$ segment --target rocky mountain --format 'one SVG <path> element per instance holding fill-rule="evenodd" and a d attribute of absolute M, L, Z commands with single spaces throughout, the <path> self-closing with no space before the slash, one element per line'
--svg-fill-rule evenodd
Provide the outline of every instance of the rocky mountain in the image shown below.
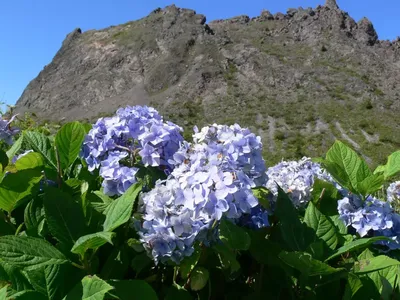
<path fill-rule="evenodd" d="M 154 106 L 169 119 L 190 129 L 194 124 L 202 125 L 213 122 L 230 124 L 235 122 L 253 128 L 263 139 L 267 160 L 272 162 L 283 158 L 320 155 L 338 138 L 348 143 L 363 154 L 373 164 L 381 163 L 387 154 L 400 148 L 400 134 L 398 117 L 400 110 L 400 39 L 392 42 L 379 40 L 372 23 L 366 17 L 357 22 L 337 6 L 336 0 L 327 0 L 325 5 L 314 8 L 291 8 L 285 13 L 272 14 L 266 10 L 254 18 L 243 16 L 206 23 L 206 17 L 191 10 L 169 6 L 163 9 L 158 8 L 142 19 L 102 30 L 82 32 L 78 28 L 68 35 L 54 58 L 27 87 L 16 105 L 16 112 L 34 112 L 42 119 L 54 120 L 90 119 L 113 113 L 120 106 L 142 104 Z"/>

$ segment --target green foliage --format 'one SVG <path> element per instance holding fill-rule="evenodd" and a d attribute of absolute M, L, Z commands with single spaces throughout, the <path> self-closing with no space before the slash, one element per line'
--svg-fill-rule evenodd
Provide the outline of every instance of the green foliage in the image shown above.
<path fill-rule="evenodd" d="M 212 230 L 218 237 L 214 243 L 206 245 L 197 241 L 194 252 L 178 265 L 171 262 L 154 264 L 143 247 L 135 227 L 141 222 L 140 199 L 143 187 L 164 175 L 154 169 L 141 170 L 138 176 L 141 180 L 120 197 L 109 197 L 102 192 L 98 174 L 88 172 L 87 167 L 78 157 L 87 127 L 77 122 L 67 123 L 58 130 L 36 130 L 27 122 L 27 128 L 11 148 L 0 152 L 1 177 L 0 184 L 0 299 L 89 299 L 93 300 L 112 299 L 246 299 L 348 299 L 397 299 L 399 295 L 400 264 L 397 252 L 381 253 L 377 242 L 388 239 L 384 237 L 354 237 L 339 217 L 337 210 L 338 201 L 342 196 L 331 183 L 315 179 L 310 201 L 305 208 L 296 208 L 287 194 L 279 188 L 277 202 L 271 205 L 269 191 L 261 186 L 252 190 L 263 207 L 269 211 L 270 227 L 257 230 L 246 228 L 224 217 L 212 226 Z M 342 143 L 337 141 L 320 161 L 342 186 L 363 197 L 379 194 L 387 179 L 395 177 L 400 172 L 399 151 L 390 155 L 385 165 L 381 165 L 373 172 L 359 154 Z M 229 67 L 227 80 L 233 85 L 237 70 Z M 34 150 L 12 164 L 12 157 L 30 149 Z M 200 116 L 191 103 L 184 108 L 196 118 Z M 288 135 L 276 142 L 285 142 L 293 137 Z M 272 49 L 267 49 L 270 55 L 275 55 Z M 300 154 L 303 146 L 296 145 Z M 47 179 L 54 181 L 51 187 Z"/>

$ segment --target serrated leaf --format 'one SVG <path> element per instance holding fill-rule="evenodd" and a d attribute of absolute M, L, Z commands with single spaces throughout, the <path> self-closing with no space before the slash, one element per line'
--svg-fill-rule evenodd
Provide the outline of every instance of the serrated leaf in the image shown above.
<path fill-rule="evenodd" d="M 357 187 L 358 183 L 362 181 L 366 178 L 372 175 L 372 173 L 365 161 L 360 158 L 355 151 L 350 148 L 340 141 L 336 141 L 332 147 L 328 151 L 326 155 L 326 161 L 323 162 L 328 172 L 332 174 L 337 181 L 342 184 L 346 187 L 353 192 L 357 192 Z"/>
<path fill-rule="evenodd" d="M 133 206 L 138 196 L 142 189 L 142 185 L 140 183 L 136 183 L 129 188 L 122 196 L 117 199 L 108 207 L 106 215 L 106 219 L 104 223 L 104 231 L 112 231 L 121 225 L 129 221 L 132 214 Z"/>
<path fill-rule="evenodd" d="M 81 282 L 77 285 L 68 294 L 63 300 L 75 300 L 79 299 L 86 300 L 101 300 L 105 299 L 105 294 L 115 288 L 109 284 L 95 275 L 90 277 L 90 275 L 83 278 Z"/>
<path fill-rule="evenodd" d="M 27 197 L 38 192 L 40 187 L 39 183 L 42 178 L 41 170 L 33 169 L 28 169 L 30 170 L 25 170 L 14 173 L 7 174 L 4 178 L 0 184 L 0 208 L 6 211 L 11 212 L 25 201 Z"/>
<path fill-rule="evenodd" d="M 219 226 L 219 237 L 221 241 L 233 249 L 240 250 L 248 250 L 250 246 L 250 241 L 251 243 L 250 237 L 246 231 L 243 228 L 239 227 L 230 221 L 226 219 L 222 219 Z"/>
<path fill-rule="evenodd" d="M 93 191 L 95 192 L 88 193 L 86 197 L 89 202 L 91 207 L 98 212 L 102 214 L 105 213 L 106 210 L 114 200 L 109 197 L 101 192 L 99 191 Z"/>
<path fill-rule="evenodd" d="M 336 227 L 330 218 L 322 214 L 315 206 L 312 202 L 309 202 L 308 206 L 305 213 L 304 221 L 309 227 L 313 229 L 317 238 L 323 240 L 330 249 L 335 250 L 338 243 L 339 238 L 338 231 Z"/>
<path fill-rule="evenodd" d="M 8 264 L 7 264 L 3 261 L 0 260 L 0 281 L 9 282 L 12 288 L 17 291 L 26 290 L 32 289 L 32 287 L 25 276 L 21 273 L 21 269 L 15 266 Z"/>
<path fill-rule="evenodd" d="M 359 255 L 358 256 L 358 260 L 361 260 L 370 259 L 374 257 L 373 253 L 367 248 Z"/>
<path fill-rule="evenodd" d="M 61 252 L 45 240 L 37 238 L 25 236 L 2 236 L 0 239 L 0 254 L 1 260 L 8 264 L 24 268 L 37 268 L 49 265 L 54 265 L 67 263 L 68 261 Z"/>
<path fill-rule="evenodd" d="M 381 236 L 377 237 L 367 238 L 356 240 L 346 244 L 340 248 L 335 251 L 331 256 L 326 259 L 325 258 L 325 262 L 337 257 L 345 253 L 365 248 L 374 243 L 378 241 L 384 240 L 388 240 L 388 238 Z"/>
<path fill-rule="evenodd" d="M 352 273 L 349 273 L 348 276 L 347 280 L 346 293 L 346 295 L 347 293 L 349 298 L 344 298 L 347 299 L 351 299 L 357 292 L 361 287 L 362 289 L 363 284 L 362 282 L 358 276 Z"/>
<path fill-rule="evenodd" d="M 363 195 L 367 195 L 372 194 L 381 189 L 384 182 L 384 176 L 381 174 L 374 174 L 370 176 L 359 182 L 358 181 L 357 188 L 358 192 Z"/>
<path fill-rule="evenodd" d="M 44 158 L 47 164 L 52 167 L 52 168 L 57 169 L 54 149 L 49 138 L 43 134 L 38 132 L 28 131 L 27 131 L 23 133 L 23 135 L 24 141 L 28 144 L 30 149 L 34 150 L 34 152 L 40 153 Z"/>
<path fill-rule="evenodd" d="M 39 168 L 37 169 L 43 169 L 44 167 L 44 160 L 42 155 L 38 153 L 34 152 L 30 152 L 22 157 L 16 161 L 15 165 L 17 170 L 22 171 L 20 170 L 33 169 Z"/>
<path fill-rule="evenodd" d="M 53 236 L 60 242 L 70 249 L 72 248 L 75 243 L 79 238 L 87 233 L 87 229 L 86 224 L 81 206 L 71 198 L 73 197 L 57 188 L 47 187 L 45 191 L 44 202 L 45 214 L 49 229 Z"/>
<path fill-rule="evenodd" d="M 280 259 L 288 265 L 302 273 L 307 276 L 322 276 L 331 275 L 335 273 L 339 273 L 347 271 L 344 269 L 337 269 L 330 266 L 320 261 L 313 259 L 311 255 L 307 253 L 301 252 L 290 252 L 282 251 L 279 256 Z"/>
<path fill-rule="evenodd" d="M 117 297 L 121 300 L 143 300 L 141 299 L 150 300 L 157 300 L 158 298 L 156 293 L 152 287 L 148 283 L 143 280 L 121 280 L 123 281 L 112 280 L 108 281 L 108 283 L 114 287 L 114 290 L 110 291 L 110 295 L 111 294 Z"/>
<path fill-rule="evenodd" d="M 64 170 L 70 166 L 77 158 L 84 140 L 85 135 L 85 131 L 83 127 L 79 122 L 76 121 L 63 125 L 56 135 L 55 139 L 55 143 L 59 156 L 62 169 Z"/>
<path fill-rule="evenodd" d="M 394 176 L 400 172 L 400 151 L 397 151 L 393 153 L 388 157 L 388 161 L 384 168 L 384 175 L 385 179 L 387 179 L 393 176 Z"/>
<path fill-rule="evenodd" d="M 203 267 L 196 267 L 193 271 L 190 277 L 190 286 L 193 291 L 198 291 L 204 288 L 206 285 L 209 279 L 209 273 L 207 269 Z"/>
<path fill-rule="evenodd" d="M 99 232 L 97 233 L 91 234 L 80 237 L 75 243 L 71 250 L 71 252 L 81 255 L 85 255 L 84 254 L 88 249 L 92 249 L 95 250 L 103 245 L 108 242 L 108 243 L 113 244 L 112 242 L 112 238 L 115 234 L 111 232 Z"/>

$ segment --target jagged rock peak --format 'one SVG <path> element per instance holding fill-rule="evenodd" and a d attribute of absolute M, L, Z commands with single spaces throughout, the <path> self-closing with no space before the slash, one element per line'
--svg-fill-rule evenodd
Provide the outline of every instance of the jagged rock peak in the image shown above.
<path fill-rule="evenodd" d="M 326 0 L 325 7 L 327 7 L 333 9 L 339 9 L 339 7 L 336 0 Z"/>

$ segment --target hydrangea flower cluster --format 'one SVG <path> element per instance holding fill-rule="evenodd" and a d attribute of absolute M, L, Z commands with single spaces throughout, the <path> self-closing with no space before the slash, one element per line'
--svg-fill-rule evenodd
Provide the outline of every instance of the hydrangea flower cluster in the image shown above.
<path fill-rule="evenodd" d="M 298 161 L 283 161 L 272 167 L 268 168 L 267 172 L 268 180 L 266 184 L 267 189 L 271 192 L 272 198 L 272 203 L 276 202 L 278 194 L 278 185 L 287 193 L 288 193 L 293 203 L 297 207 L 303 207 L 310 201 L 313 184 L 316 178 L 330 182 L 335 184 L 333 178 L 325 171 L 321 167 L 318 163 L 312 162 L 310 158 L 305 157 Z"/>
<path fill-rule="evenodd" d="M 226 217 L 235 223 L 244 215 L 254 213 L 254 218 L 259 227 L 267 225 L 268 219 L 264 216 L 260 215 L 258 210 L 253 211 L 259 204 L 251 189 L 266 184 L 266 170 L 265 163 L 262 157 L 262 146 L 260 137 L 256 136 L 247 129 L 243 129 L 238 125 L 227 126 L 214 124 L 206 127 L 199 131 L 196 127 L 192 145 L 184 141 L 180 148 L 168 162 L 175 166 L 169 178 L 165 182 L 159 181 L 154 189 L 143 196 L 143 202 L 144 222 L 139 233 L 144 246 L 157 262 L 171 260 L 179 263 L 183 257 L 191 255 L 194 241 L 198 240 L 207 245 L 215 235 L 215 229 L 222 217 Z"/>
<path fill-rule="evenodd" d="M 10 120 L 3 119 L 1 115 L 0 118 L 0 139 L 4 141 L 9 145 L 13 144 L 13 139 L 11 138 L 20 132 L 19 128 L 13 128 L 11 127 L 11 123 L 13 122 L 16 117 L 16 115 L 15 115 L 11 117 Z"/>
<path fill-rule="evenodd" d="M 389 202 L 400 201 L 400 181 L 397 181 L 390 184 L 387 190 L 387 199 Z"/>
<path fill-rule="evenodd" d="M 170 122 L 164 122 L 162 118 L 154 108 L 142 106 L 129 107 L 119 109 L 114 117 L 103 118 L 99 119 L 85 138 L 81 155 L 85 160 L 90 171 L 100 168 L 100 176 L 104 179 L 103 183 L 104 193 L 111 196 L 123 194 L 132 184 L 136 182 L 136 174 L 139 169 L 135 166 L 137 154 L 140 156 L 140 162 L 145 166 L 159 167 L 164 170 L 170 171 L 172 167 L 169 161 L 178 149 L 183 139 L 181 134 L 182 128 Z"/>

